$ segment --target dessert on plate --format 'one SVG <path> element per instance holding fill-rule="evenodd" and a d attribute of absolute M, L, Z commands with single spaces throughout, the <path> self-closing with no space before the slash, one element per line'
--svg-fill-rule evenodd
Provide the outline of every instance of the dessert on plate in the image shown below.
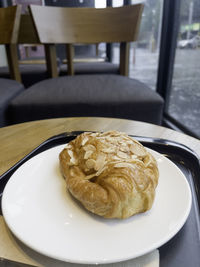
<path fill-rule="evenodd" d="M 159 173 L 156 160 L 148 150 L 140 143 L 131 137 L 124 133 L 113 131 L 103 133 L 95 132 L 85 132 L 79 135 L 73 140 L 69 142 L 59 155 L 60 164 L 62 173 L 66 180 L 67 188 L 74 197 L 88 210 L 93 213 L 106 218 L 119 218 L 123 219 L 151 209 L 154 200 L 156 187 L 158 183 Z"/>

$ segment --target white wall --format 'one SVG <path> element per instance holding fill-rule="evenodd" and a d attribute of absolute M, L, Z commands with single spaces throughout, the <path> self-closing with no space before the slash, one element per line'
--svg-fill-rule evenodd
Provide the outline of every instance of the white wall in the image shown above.
<path fill-rule="evenodd" d="M 0 67 L 3 66 L 7 66 L 7 62 L 6 53 L 4 45 L 0 45 Z"/>

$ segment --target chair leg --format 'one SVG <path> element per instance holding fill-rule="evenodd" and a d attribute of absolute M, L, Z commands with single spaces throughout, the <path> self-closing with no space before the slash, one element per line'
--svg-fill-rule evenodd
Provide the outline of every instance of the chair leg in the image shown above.
<path fill-rule="evenodd" d="M 73 63 L 74 53 L 74 48 L 72 44 L 67 44 L 66 47 L 67 61 L 68 71 L 68 75 L 74 75 L 74 67 Z"/>
<path fill-rule="evenodd" d="M 19 69 L 18 56 L 17 46 L 14 44 L 7 44 L 6 47 L 6 51 L 8 63 L 10 74 L 11 78 L 19 82 L 21 82 L 21 77 Z"/>
<path fill-rule="evenodd" d="M 126 76 L 130 75 L 129 74 L 129 58 L 130 48 L 130 44 L 128 43 L 122 42 L 124 43 L 120 43 L 120 74 Z"/>
<path fill-rule="evenodd" d="M 53 78 L 58 77 L 57 61 L 56 58 L 56 50 L 55 45 L 50 44 L 46 44 L 45 46 L 45 50 L 46 60 L 47 70 L 50 76 L 51 77 Z"/>

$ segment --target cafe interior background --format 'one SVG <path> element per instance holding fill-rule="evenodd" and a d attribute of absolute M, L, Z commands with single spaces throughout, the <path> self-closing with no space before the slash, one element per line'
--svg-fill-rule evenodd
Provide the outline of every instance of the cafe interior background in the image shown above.
<path fill-rule="evenodd" d="M 165 102 L 163 124 L 165 126 L 185 133 L 198 138 L 200 137 L 200 77 L 199 72 L 200 66 L 200 4 L 199 0 L 146 0 L 137 42 L 131 43 L 129 64 L 129 77 L 136 78 L 142 82 L 147 83 L 151 90 L 155 90 L 164 98 Z M 41 0 L 0 0 L 0 7 L 6 7 L 12 5 L 21 4 L 23 13 L 27 13 L 27 6 L 31 4 L 40 5 L 74 7 L 91 7 L 102 8 L 108 6 L 119 6 L 137 3 L 142 1 L 126 0 Z M 119 48 L 118 44 L 108 44 L 100 43 L 97 50 L 95 46 L 79 46 L 75 47 L 75 55 L 78 59 L 104 61 L 119 62 Z M 30 59 L 34 65 L 34 60 L 44 59 L 44 51 L 43 46 L 33 46 L 19 45 L 18 49 L 20 64 L 26 64 Z M 0 44 L 0 78 L 1 76 L 1 69 L 7 65 L 6 55 L 4 46 Z M 57 47 L 58 58 L 63 61 L 65 60 L 62 45 Z"/>

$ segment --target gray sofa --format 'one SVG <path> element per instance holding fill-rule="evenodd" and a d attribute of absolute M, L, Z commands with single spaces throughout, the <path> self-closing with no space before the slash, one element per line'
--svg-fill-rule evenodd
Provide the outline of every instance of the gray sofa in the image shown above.
<path fill-rule="evenodd" d="M 10 79 L 6 79 L 0 78 L 0 127 L 6 126 L 9 124 L 8 119 L 8 108 L 10 101 L 25 90 L 23 85 L 18 82 L 15 81 Z"/>
<path fill-rule="evenodd" d="M 79 75 L 54 78 L 42 81 L 30 87 L 11 100 L 8 108 L 9 120 L 10 123 L 19 123 L 34 120 L 62 117 L 88 116 L 109 117 L 137 120 L 143 121 L 160 125 L 162 121 L 163 109 L 164 102 L 160 95 L 159 95 L 142 82 L 119 75 L 105 74 L 97 75 L 93 75 Z"/>

